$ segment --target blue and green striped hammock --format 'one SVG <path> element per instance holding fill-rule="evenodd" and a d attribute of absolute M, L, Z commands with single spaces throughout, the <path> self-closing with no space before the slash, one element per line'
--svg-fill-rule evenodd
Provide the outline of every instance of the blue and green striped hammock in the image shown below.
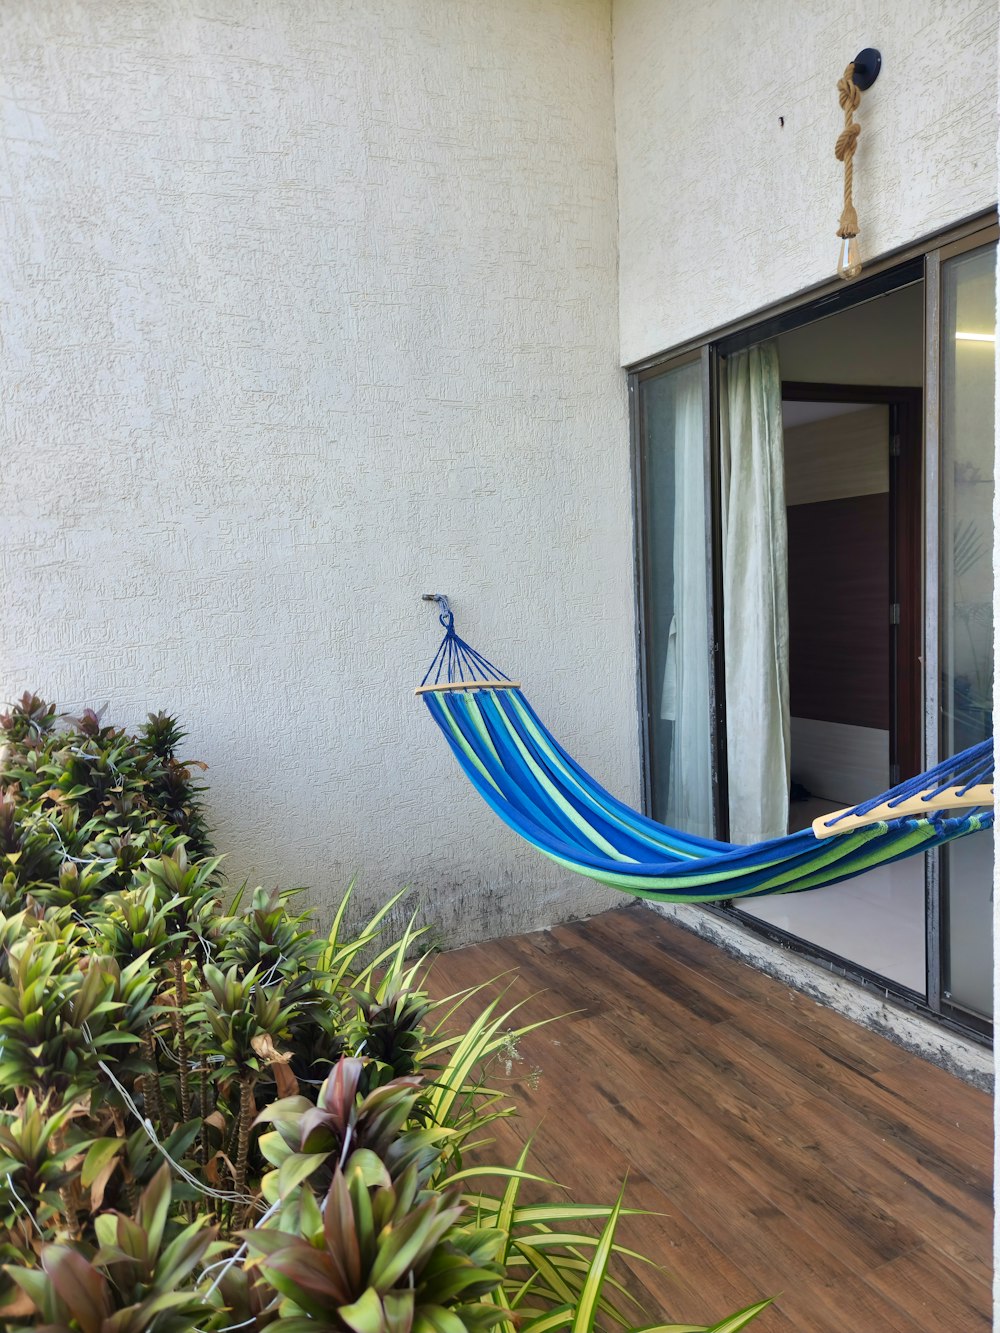
<path fill-rule="evenodd" d="M 817 820 L 813 828 L 746 847 L 689 835 L 642 816 L 609 794 L 552 737 L 515 683 L 458 637 L 445 599 L 443 605 L 444 638 L 418 691 L 473 786 L 504 823 L 557 864 L 611 887 L 653 900 L 703 903 L 807 890 L 833 884 L 992 826 L 993 742 L 988 740 L 858 806 Z"/>

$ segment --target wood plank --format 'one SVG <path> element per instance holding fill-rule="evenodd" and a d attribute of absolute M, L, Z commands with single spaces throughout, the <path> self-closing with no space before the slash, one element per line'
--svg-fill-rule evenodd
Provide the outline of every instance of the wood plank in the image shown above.
<path fill-rule="evenodd" d="M 583 1123 L 578 1116 L 562 1114 L 543 1123 L 537 1139 L 537 1158 L 556 1180 L 574 1180 L 573 1196 L 593 1202 L 613 1200 L 622 1182 L 626 1182 L 625 1205 L 649 1210 L 653 1216 L 623 1220 L 621 1242 L 655 1259 L 658 1269 L 631 1262 L 627 1265 L 632 1281 L 640 1283 L 637 1293 L 652 1320 L 713 1322 L 757 1298 L 759 1288 L 708 1235 L 692 1226 L 689 1216 L 677 1205 L 661 1171 L 655 1184 L 630 1153 L 627 1144 L 622 1144 L 622 1114 L 612 1116 L 610 1132 L 604 1132 L 589 1116 Z M 771 1311 L 761 1333 L 798 1333 L 799 1327 L 779 1311 Z"/>
<path fill-rule="evenodd" d="M 762 1017 L 748 1015 L 728 1023 L 724 1041 L 729 1035 L 773 1071 L 776 1078 L 792 1081 L 792 1086 L 809 1086 L 812 1095 L 853 1110 L 872 1133 L 896 1136 L 913 1153 L 929 1160 L 951 1160 L 959 1171 L 963 1162 L 974 1170 L 982 1161 L 983 1143 L 970 1135 L 951 1135 L 919 1106 L 909 1101 L 891 1081 L 856 1071 L 821 1039 L 813 1040 Z"/>
<path fill-rule="evenodd" d="M 509 1089 L 521 1114 L 497 1127 L 495 1144 L 484 1156 L 512 1161 L 532 1133 L 532 1162 L 583 1202 L 610 1202 L 628 1173 L 628 1204 L 654 1209 L 657 1219 L 630 1219 L 622 1240 L 664 1265 L 662 1273 L 633 1261 L 620 1270 L 626 1285 L 642 1300 L 650 1318 L 707 1322 L 763 1294 L 779 1293 L 775 1306 L 757 1322 L 761 1333 L 958 1333 L 990 1326 L 990 1098 L 644 909 L 627 910 L 442 956 L 435 964 L 430 989 L 440 995 L 503 971 L 509 999 L 526 998 L 513 1023 L 573 1013 L 521 1039 L 517 1057 L 491 1075 L 491 1084 Z"/>
<path fill-rule="evenodd" d="M 992 1325 L 983 1293 L 970 1290 L 967 1273 L 951 1265 L 938 1254 L 922 1248 L 893 1261 L 870 1275 L 869 1282 L 874 1288 L 892 1293 L 894 1301 L 912 1317 L 915 1327 L 959 1330 L 963 1333 L 988 1333 Z"/>
<path fill-rule="evenodd" d="M 669 1115 L 712 1151 L 719 1150 L 757 1191 L 804 1225 L 818 1225 L 826 1250 L 860 1273 L 921 1244 L 921 1234 L 872 1201 L 867 1192 L 833 1174 L 817 1190 L 814 1158 L 783 1130 L 791 1111 L 791 1097 L 772 1079 L 761 1077 L 755 1064 L 721 1052 L 713 1043 L 702 1046 L 678 1040 L 677 1030 L 648 1022 L 637 1032 L 633 1014 L 624 1014 L 621 1006 L 592 1029 L 591 1040 L 608 1066 L 615 1066 L 633 1089 L 641 1091 L 646 1067 L 672 1067 Z M 571 974 L 582 989 L 607 984 L 607 976 L 590 967 Z M 613 984 L 623 1004 L 627 1002 L 629 979 L 616 972 Z"/>
<path fill-rule="evenodd" d="M 909 1154 L 906 1144 L 879 1133 L 876 1128 L 865 1125 L 864 1154 L 856 1154 L 861 1118 L 850 1116 L 826 1098 L 793 1105 L 787 1117 L 788 1130 L 812 1161 L 814 1172 L 822 1178 L 833 1174 L 850 1189 L 860 1190 L 879 1200 L 892 1216 L 922 1235 L 926 1251 L 935 1250 L 965 1271 L 966 1281 L 989 1286 L 992 1265 L 982 1243 L 992 1224 L 991 1190 L 956 1189 L 944 1181 L 936 1164 Z"/>
<path fill-rule="evenodd" d="M 571 1186 L 567 1195 L 576 1202 L 609 1203 L 626 1183 L 626 1206 L 650 1210 L 652 1216 L 623 1219 L 620 1241 L 655 1260 L 658 1268 L 636 1262 L 619 1264 L 618 1275 L 638 1297 L 652 1318 L 703 1323 L 718 1319 L 756 1298 L 761 1290 L 708 1236 L 694 1228 L 672 1197 L 681 1177 L 673 1172 L 668 1158 L 658 1162 L 655 1184 L 636 1161 L 623 1134 L 632 1113 L 621 1102 L 621 1071 L 606 1061 L 579 1065 L 577 1045 L 558 1037 L 558 1024 L 525 1038 L 527 1060 L 542 1071 L 540 1081 L 522 1087 L 518 1118 L 502 1126 L 505 1135 L 513 1131 L 520 1145 L 509 1152 L 511 1161 L 529 1136 L 533 1135 L 530 1162 L 555 1180 Z M 775 1312 L 763 1333 L 790 1333 L 795 1326 Z M 609 1132 L 603 1132 L 591 1114 L 598 1105 L 607 1108 Z M 589 1045 L 598 1021 L 584 1020 Z M 533 1192 L 552 1198 L 552 1190 Z"/>
<path fill-rule="evenodd" d="M 801 1035 L 806 1026 L 796 1017 L 776 1011 L 772 1002 L 776 989 L 782 991 L 780 984 L 742 963 L 734 964 L 740 970 L 739 985 L 718 986 L 711 971 L 711 954 L 698 971 L 687 966 L 677 954 L 693 937 L 682 931 L 674 931 L 667 948 L 660 931 L 641 936 L 634 933 L 616 944 L 616 961 L 621 969 L 632 972 L 644 981 L 647 992 L 685 995 L 694 989 L 702 993 L 701 1005 L 712 1004 L 719 1021 L 732 1022 L 742 1020 L 749 1014 L 763 1018 L 779 1042 L 784 1032 Z M 874 1043 L 855 1042 L 853 1025 L 818 1023 L 808 1029 L 810 1038 L 834 1060 L 862 1074 L 877 1075 L 885 1042 L 878 1038 Z M 592 947 L 599 950 L 599 943 L 610 942 L 605 932 L 595 932 Z M 685 935 L 684 940 L 675 940 L 675 934 Z M 814 1004 L 820 1015 L 827 1012 Z"/>
<path fill-rule="evenodd" d="M 789 1091 L 745 1060 L 731 1060 L 714 1046 L 689 1035 L 691 1027 L 683 1021 L 685 1012 L 669 997 L 654 994 L 646 1009 L 631 1004 L 641 983 L 618 967 L 609 979 L 598 971 L 596 958 L 590 966 L 579 967 L 567 974 L 562 960 L 553 959 L 547 975 L 554 992 L 569 1004 L 574 997 L 590 1011 L 605 1018 L 594 1040 L 611 1042 L 611 1064 L 619 1056 L 628 1063 L 629 1073 L 651 1092 L 657 1087 L 648 1077 L 649 1070 L 694 1063 L 714 1081 L 713 1094 L 717 1105 L 738 1107 L 748 1102 L 772 1110 L 782 1108 L 799 1090 Z M 527 946 L 522 940 L 508 941 L 509 956 L 514 960 L 525 955 Z"/>
<path fill-rule="evenodd" d="M 918 1119 L 935 1132 L 942 1117 L 961 1133 L 953 1135 L 949 1153 L 968 1147 L 969 1160 L 977 1164 L 988 1159 L 987 1145 L 993 1128 L 989 1095 L 956 1082 L 953 1076 L 816 1004 L 812 999 L 786 989 L 740 961 L 725 956 L 711 944 L 684 931 L 670 930 L 668 950 L 656 931 L 628 936 L 630 913 L 613 913 L 589 923 L 591 934 L 617 949 L 622 966 L 638 967 L 649 983 L 646 1007 L 632 1010 L 637 1023 L 654 1011 L 661 1020 L 679 1015 L 668 993 L 673 973 L 681 958 L 700 967 L 692 976 L 706 989 L 716 991 L 727 966 L 741 982 L 726 981 L 724 990 L 744 1003 L 728 1005 L 729 1020 L 738 1023 L 752 1010 L 757 1020 L 751 1040 L 772 1050 L 768 1077 L 787 1080 L 790 1065 L 794 1065 L 791 1090 L 801 1084 L 803 1051 L 815 1066 L 808 1091 L 827 1087 L 841 1069 L 853 1070 L 864 1077 L 849 1084 L 848 1106 L 856 1107 L 864 1094 L 875 1099 L 863 1108 L 866 1115 L 884 1112 Z M 534 947 L 539 937 L 534 935 L 495 946 L 494 965 L 498 970 L 526 960 L 523 953 L 511 955 L 511 948 Z M 643 947 L 654 961 L 660 957 L 662 970 L 648 975 L 632 955 Z M 601 972 L 605 961 L 599 948 L 589 965 L 585 958 L 576 964 L 582 971 Z M 588 1003 L 586 995 L 559 990 L 566 1008 Z M 924 1142 L 913 1141 L 914 1151 L 934 1154 L 934 1132 L 928 1132 Z M 612 990 L 625 1003 L 622 988 L 632 984 L 618 970 Z M 705 953 L 718 959 L 720 975 L 708 974 L 704 968 Z M 608 1002 L 591 992 L 589 1005 L 602 1007 Z M 556 985 L 557 972 L 536 978 Z M 791 1041 L 795 1048 L 782 1059 L 782 1046 Z M 901 1131 L 897 1123 L 882 1126 L 895 1135 Z M 763 1001 L 781 995 L 781 1007 Z M 954 1090 L 960 1086 L 963 1096 L 957 1105 Z M 744 1040 L 727 1034 L 720 1034 L 723 1040 Z M 763 1049 L 754 1050 L 754 1060 L 760 1059 Z"/>
<path fill-rule="evenodd" d="M 881 1089 L 881 1104 L 902 1102 L 908 1117 L 920 1119 L 933 1134 L 943 1121 L 960 1130 L 959 1144 L 972 1140 L 971 1161 L 983 1162 L 984 1145 L 991 1140 L 993 1129 L 992 1100 L 988 1093 L 957 1082 L 954 1076 L 868 1030 L 854 1024 L 805 995 L 789 989 L 741 961 L 722 952 L 709 941 L 684 930 L 644 931 L 630 921 L 631 912 L 612 912 L 589 922 L 592 938 L 621 953 L 623 939 L 633 949 L 645 949 L 650 957 L 663 959 L 660 985 L 667 986 L 674 967 L 687 967 L 710 992 L 720 988 L 742 1003 L 735 1008 L 736 1018 L 751 1012 L 767 1015 L 766 1027 L 780 1044 L 780 1028 L 787 1027 L 801 1039 L 822 1046 L 833 1060 L 866 1076 L 873 1089 Z M 774 1066 L 780 1075 L 790 1062 L 779 1060 Z M 858 1093 L 857 1084 L 851 1084 L 852 1105 Z M 955 1090 L 960 1086 L 964 1092 L 956 1103 Z M 780 1006 L 772 1003 L 776 994 L 781 994 Z"/>
<path fill-rule="evenodd" d="M 657 1183 L 663 1160 L 669 1151 L 671 1166 L 681 1172 L 682 1184 L 673 1188 L 671 1196 L 690 1224 L 718 1244 L 748 1277 L 758 1295 L 775 1295 L 777 1309 L 810 1333 L 842 1333 L 846 1330 L 892 1330 L 896 1333 L 914 1333 L 906 1316 L 888 1295 L 868 1287 L 864 1277 L 832 1255 L 826 1247 L 822 1225 L 805 1227 L 743 1178 L 722 1151 L 706 1151 L 703 1140 L 694 1136 L 656 1103 L 643 1098 L 630 1103 L 637 1129 L 646 1129 L 645 1133 L 634 1133 L 629 1142 L 629 1157 Z M 610 1133 L 604 1108 L 590 1118 Z M 767 1333 L 766 1319 L 760 1333 Z"/>

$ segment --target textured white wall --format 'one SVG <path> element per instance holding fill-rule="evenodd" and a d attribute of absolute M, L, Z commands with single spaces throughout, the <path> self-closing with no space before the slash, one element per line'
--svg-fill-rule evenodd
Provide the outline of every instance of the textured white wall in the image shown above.
<path fill-rule="evenodd" d="M 413 691 L 438 641 L 438 626 L 420 592 L 449 592 L 467 637 L 525 683 L 534 702 L 601 778 L 628 798 L 638 798 L 626 403 L 617 359 L 616 196 L 609 0 L 5 0 L 0 7 L 3 461 L 0 489 L 0 698 L 33 687 L 67 707 L 110 700 L 114 718 L 133 723 L 154 707 L 176 710 L 190 729 L 189 752 L 210 762 L 211 811 L 232 879 L 310 886 L 314 902 L 329 902 L 357 870 L 367 906 L 408 882 L 453 941 L 526 928 L 596 909 L 609 899 L 525 850 L 473 795 Z"/>
<path fill-rule="evenodd" d="M 857 115 L 862 127 L 855 167 L 855 191 L 863 251 L 872 258 L 997 203 L 997 0 L 753 0 L 614 0 L 614 53 L 620 201 L 621 339 L 624 364 L 657 353 L 833 276 L 844 171 L 832 153 L 842 121 L 835 85 L 849 60 L 869 44 L 882 51 L 883 69 Z"/>

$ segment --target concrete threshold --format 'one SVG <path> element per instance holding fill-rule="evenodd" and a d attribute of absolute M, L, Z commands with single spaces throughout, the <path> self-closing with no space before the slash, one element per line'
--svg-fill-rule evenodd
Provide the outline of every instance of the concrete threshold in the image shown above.
<path fill-rule="evenodd" d="M 882 991 L 841 976 L 832 969 L 762 937 L 748 928 L 692 905 L 645 902 L 645 906 L 686 929 L 709 940 L 730 954 L 864 1027 L 935 1064 L 976 1087 L 992 1093 L 994 1083 L 994 1053 L 985 1046 L 904 1007 Z"/>

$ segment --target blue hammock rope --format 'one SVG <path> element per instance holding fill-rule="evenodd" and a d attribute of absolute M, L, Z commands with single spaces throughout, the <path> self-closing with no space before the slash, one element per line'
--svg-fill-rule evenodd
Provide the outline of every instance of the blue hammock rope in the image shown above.
<path fill-rule="evenodd" d="M 506 675 L 457 636 L 454 627 L 454 617 L 446 597 L 439 594 L 432 598 L 442 607 L 438 618 L 446 632 L 431 664 L 420 685 L 425 687 L 428 683 L 441 684 L 444 672 L 444 683 L 451 684 L 459 680 L 510 681 Z"/>
<path fill-rule="evenodd" d="M 954 814 L 929 806 L 936 797 L 975 794 L 993 779 L 993 743 L 990 739 L 855 807 L 826 818 L 823 838 L 809 829 L 747 847 L 703 838 L 655 822 L 616 799 L 577 763 L 546 728 L 516 683 L 458 636 L 447 600 L 438 596 L 445 635 L 418 690 L 464 773 L 485 802 L 509 827 L 551 860 L 574 872 L 635 895 L 665 901 L 711 902 L 801 891 L 840 882 L 993 825 L 992 800 Z M 835 827 L 855 816 L 867 817 L 863 827 Z M 892 809 L 910 802 L 906 812 L 893 818 Z"/>

